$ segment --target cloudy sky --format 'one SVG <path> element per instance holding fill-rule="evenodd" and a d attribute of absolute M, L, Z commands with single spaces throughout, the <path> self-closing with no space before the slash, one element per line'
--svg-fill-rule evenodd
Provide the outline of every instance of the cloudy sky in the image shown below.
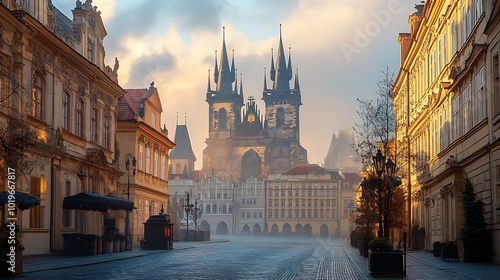
<path fill-rule="evenodd" d="M 93 4 L 100 11 L 108 34 L 104 41 L 106 53 L 106 64 L 113 65 L 115 56 L 120 61 L 119 82 L 123 88 L 146 88 L 153 80 L 160 94 L 163 108 L 162 121 L 169 130 L 169 136 L 173 141 L 178 114 L 180 124 L 184 124 L 185 115 L 194 151 L 197 157 L 196 168 L 202 169 L 202 153 L 208 133 L 208 105 L 205 101 L 208 69 L 214 70 L 214 51 L 221 50 L 223 25 L 226 31 L 226 43 L 229 50 L 234 49 L 236 67 L 243 78 L 244 98 L 254 95 L 261 112 L 265 109 L 262 97 L 264 67 L 270 68 L 271 48 L 278 48 L 280 23 L 285 49 L 291 47 L 293 69 L 298 68 L 303 104 L 300 109 L 301 143 L 308 152 L 309 163 L 323 164 L 334 131 L 341 129 L 351 129 L 358 120 L 356 113 L 358 106 L 356 98 L 374 99 L 377 84 L 383 77 L 382 71 L 397 74 L 399 67 L 399 54 L 398 33 L 408 32 L 408 16 L 414 12 L 416 0 L 175 0 L 93 0 Z M 61 0 L 52 0 L 53 4 L 71 19 L 75 1 Z"/>

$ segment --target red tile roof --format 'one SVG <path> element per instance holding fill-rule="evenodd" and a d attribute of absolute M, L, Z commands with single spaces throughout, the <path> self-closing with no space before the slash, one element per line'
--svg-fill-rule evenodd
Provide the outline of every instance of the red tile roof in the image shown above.
<path fill-rule="evenodd" d="M 323 168 L 316 164 L 310 164 L 306 165 L 296 166 L 290 169 L 283 173 L 281 174 L 284 175 L 300 175 L 307 174 L 321 168 Z"/>
<path fill-rule="evenodd" d="M 138 115 L 138 111 L 140 106 L 141 98 L 144 98 L 144 96 L 148 91 L 148 89 L 145 88 L 141 89 L 125 89 L 126 93 L 125 95 L 118 99 L 118 114 L 117 119 L 124 121 L 135 120 L 135 116 Z"/>

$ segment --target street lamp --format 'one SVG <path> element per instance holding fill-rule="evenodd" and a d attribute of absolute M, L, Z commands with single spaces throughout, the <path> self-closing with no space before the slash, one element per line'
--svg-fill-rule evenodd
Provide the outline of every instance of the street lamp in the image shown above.
<path fill-rule="evenodd" d="M 192 210 L 194 206 L 193 204 L 189 204 L 190 199 L 189 196 L 189 192 L 186 191 L 187 196 L 186 203 L 184 207 L 185 207 L 186 217 L 186 241 L 189 241 L 189 214 Z"/>
<path fill-rule="evenodd" d="M 126 211 L 125 230 L 126 246 L 126 250 L 131 250 L 132 248 L 131 243 L 130 230 L 129 211 Z M 127 200 L 130 200 L 130 162 L 128 157 L 125 164 L 127 172 Z M 136 170 L 136 162 L 135 155 L 132 160 L 132 176 L 135 176 Z"/>
<path fill-rule="evenodd" d="M 376 154 L 373 158 L 375 170 L 378 176 L 377 194 L 378 194 L 378 227 L 377 237 L 381 238 L 383 237 L 382 220 L 382 184 L 380 179 L 385 170 L 385 156 L 383 156 L 380 149 L 378 149 Z"/>

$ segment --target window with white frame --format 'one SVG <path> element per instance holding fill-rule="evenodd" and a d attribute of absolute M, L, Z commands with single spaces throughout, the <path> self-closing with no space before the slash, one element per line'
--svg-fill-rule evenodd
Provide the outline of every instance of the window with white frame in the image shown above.
<path fill-rule="evenodd" d="M 467 23 L 466 18 L 467 6 L 468 5 L 464 4 L 461 9 L 461 45 L 465 44 L 466 39 L 467 35 Z"/>
<path fill-rule="evenodd" d="M 472 114 L 471 93 L 471 86 L 472 85 L 468 84 L 462 93 L 463 105 L 463 132 L 464 134 L 468 132 L 472 127 Z"/>
<path fill-rule="evenodd" d="M 482 0 L 475 0 L 475 25 L 478 22 L 483 12 L 482 4 Z"/>
<path fill-rule="evenodd" d="M 459 96 L 460 95 L 456 94 L 453 99 L 452 102 L 452 125 L 451 142 L 455 141 L 460 135 L 459 136 L 460 130 L 459 132 L 460 124 L 459 108 L 460 102 Z"/>
<path fill-rule="evenodd" d="M 161 163 L 160 178 L 163 180 L 167 179 L 166 178 L 166 155 L 162 154 L 161 157 Z"/>
<path fill-rule="evenodd" d="M 475 108 L 475 114 L 474 125 L 476 125 L 480 122 L 486 117 L 485 106 L 485 97 L 483 88 L 484 86 L 484 67 L 482 67 L 476 74 L 474 79 L 475 83 L 475 94 L 474 98 Z"/>
<path fill-rule="evenodd" d="M 32 99 L 32 106 L 31 115 L 36 118 L 42 120 L 43 116 L 43 107 L 44 105 L 43 100 L 44 96 L 43 87 L 43 81 L 41 76 L 37 73 L 35 73 L 33 77 Z"/>
<path fill-rule="evenodd" d="M 145 172 L 149 174 L 151 174 L 151 165 L 150 167 L 151 161 L 151 149 L 150 147 L 146 147 L 146 163 Z"/>
<path fill-rule="evenodd" d="M 158 165 L 159 155 L 157 150 L 155 150 L 154 153 L 153 171 L 153 175 L 156 177 L 158 177 Z"/>
<path fill-rule="evenodd" d="M 141 142 L 139 145 L 138 151 L 139 149 L 138 160 L 138 170 L 142 171 L 143 170 L 144 158 L 144 146 Z"/>

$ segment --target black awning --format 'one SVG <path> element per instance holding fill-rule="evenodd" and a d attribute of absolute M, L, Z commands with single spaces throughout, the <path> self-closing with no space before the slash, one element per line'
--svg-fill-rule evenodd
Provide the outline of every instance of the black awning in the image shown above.
<path fill-rule="evenodd" d="M 40 204 L 40 200 L 36 197 L 32 195 L 21 192 L 16 191 L 13 195 L 15 205 L 16 203 L 21 211 L 26 210 L 32 207 Z M 5 191 L 0 193 L 0 204 L 8 204 L 9 202 L 9 193 Z"/>
<path fill-rule="evenodd" d="M 131 211 L 133 208 L 133 202 L 123 199 L 112 196 L 105 196 L 89 192 L 82 192 L 73 196 L 65 197 L 63 200 L 63 209 L 85 210 L 92 211 L 98 211 L 105 212 L 109 210 L 124 210 Z"/>

